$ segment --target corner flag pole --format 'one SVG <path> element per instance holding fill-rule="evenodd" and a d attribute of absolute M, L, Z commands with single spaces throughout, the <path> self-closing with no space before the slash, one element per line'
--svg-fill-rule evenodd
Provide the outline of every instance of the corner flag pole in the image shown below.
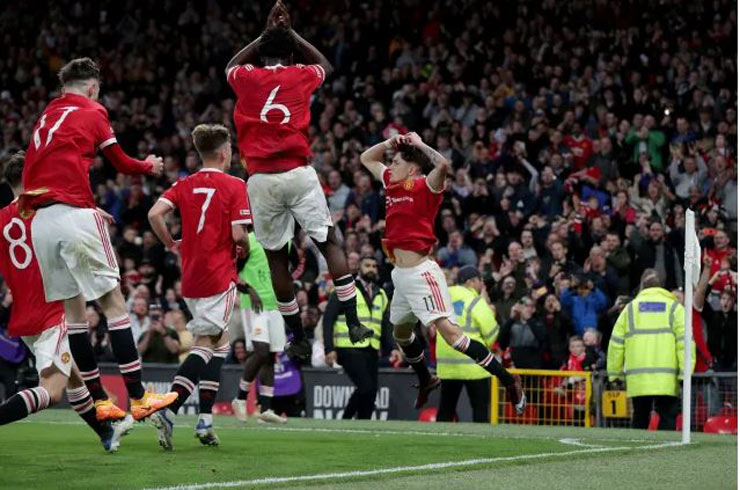
<path fill-rule="evenodd" d="M 685 244 L 684 263 L 685 279 L 684 290 L 685 294 L 684 303 L 684 358 L 683 375 L 682 444 L 689 444 L 691 440 L 690 426 L 691 422 L 691 384 L 692 366 L 691 362 L 692 346 L 692 329 L 693 291 L 695 282 L 699 275 L 696 270 L 701 262 L 701 251 L 695 229 L 695 218 L 693 210 L 687 209 L 685 215 Z"/>

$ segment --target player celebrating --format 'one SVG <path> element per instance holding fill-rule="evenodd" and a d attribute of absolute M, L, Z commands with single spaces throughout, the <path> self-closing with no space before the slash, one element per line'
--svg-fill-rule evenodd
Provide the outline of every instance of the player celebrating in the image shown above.
<path fill-rule="evenodd" d="M 42 410 L 61 401 L 63 392 L 66 386 L 68 402 L 100 438 L 105 451 L 116 452 L 121 437 L 134 423 L 130 417 L 114 426 L 108 421 L 97 421 L 93 400 L 72 360 L 64 317 L 64 308 L 61 302 L 46 303 L 39 267 L 30 244 L 30 220 L 20 218 L 17 200 L 0 210 L 0 228 L 3 237 L 0 241 L 0 270 L 13 296 L 8 332 L 12 336 L 21 337 L 36 358 L 36 368 L 39 374 L 39 386 L 19 392 L 0 405 L 0 426 L 22 419 L 31 414 Z M 4 176 L 16 196 L 22 192 L 22 172 L 25 155 L 23 151 L 13 155 L 5 167 Z"/>
<path fill-rule="evenodd" d="M 250 250 L 249 256 L 241 271 L 240 276 L 245 285 L 241 302 L 241 311 L 247 350 L 251 352 L 246 361 L 237 396 L 232 402 L 235 415 L 240 421 L 247 421 L 246 401 L 254 379 L 259 375 L 259 397 L 260 411 L 259 420 L 263 422 L 286 423 L 287 419 L 275 413 L 272 409 L 272 399 L 274 394 L 275 362 L 275 355 L 283 350 L 286 342 L 285 324 L 277 308 L 277 303 L 270 276 L 270 271 L 265 252 L 256 239 L 254 232 L 249 232 Z"/>
<path fill-rule="evenodd" d="M 166 410 L 158 412 L 153 420 L 159 431 L 160 444 L 167 450 L 172 450 L 172 436 L 174 416 L 201 380 L 201 412 L 195 432 L 204 445 L 218 445 L 219 441 L 213 429 L 211 410 L 218 387 L 221 367 L 230 349 L 225 330 L 232 314 L 237 294 L 237 273 L 235 263 L 235 246 L 250 250 L 245 226 L 251 223 L 245 181 L 223 173 L 230 165 L 232 156 L 229 130 L 221 125 L 200 124 L 192 131 L 193 143 L 203 162 L 203 168 L 175 184 L 162 195 L 149 212 L 149 220 L 154 232 L 169 250 L 180 253 L 182 260 L 182 293 L 193 317 L 187 326 L 195 337 L 194 346 L 174 377 L 172 388 L 178 395 L 177 400 Z M 180 210 L 182 225 L 182 241 L 175 241 L 168 230 L 164 218 L 176 208 Z M 203 407 L 204 387 L 211 391 L 210 406 Z"/>
<path fill-rule="evenodd" d="M 372 330 L 362 325 L 357 318 L 355 283 L 347 265 L 346 256 L 337 241 L 326 200 L 315 171 L 309 164 L 310 151 L 307 133 L 310 117 L 310 97 L 332 71 L 332 66 L 319 51 L 290 28 L 290 20 L 283 4 L 278 0 L 269 15 L 264 33 L 235 55 L 226 67 L 227 79 L 237 96 L 234 118 L 242 161 L 250 175 L 248 186 L 254 217 L 254 229 L 257 239 L 266 250 L 279 310 L 294 337 L 285 348 L 286 352 L 297 358 L 310 358 L 311 346 L 305 337 L 288 267 L 289 257 L 287 244 L 293 236 L 296 221 L 313 240 L 326 259 L 346 318 L 351 342 L 358 342 L 372 335 Z M 294 51 L 299 51 L 312 65 L 294 65 L 292 61 Z M 260 57 L 264 67 L 253 66 Z"/>
<path fill-rule="evenodd" d="M 429 257 L 435 244 L 434 221 L 440 206 L 450 163 L 439 153 L 424 143 L 415 132 L 401 136 L 396 136 L 365 151 L 361 156 L 361 163 L 383 184 L 386 194 L 386 225 L 383 247 L 395 266 L 392 275 L 395 291 L 391 304 L 390 319 L 394 326 L 394 336 L 409 363 L 418 375 L 420 383 L 415 408 L 424 406 L 430 392 L 440 385 L 439 377 L 431 376 L 424 360 L 424 349 L 419 339 L 415 338 L 413 328 L 417 318 L 426 326 L 434 326 L 449 345 L 473 359 L 486 370 L 501 380 L 517 413 L 522 414 L 527 402 L 518 376 L 513 376 L 504 369 L 485 345 L 468 337 L 455 323 L 455 316 L 444 275 L 437 263 Z M 389 168 L 381 162 L 385 151 L 392 148 L 396 151 Z M 425 176 L 426 169 L 432 170 Z"/>
<path fill-rule="evenodd" d="M 99 420 L 123 418 L 126 413 L 112 403 L 103 389 L 98 368 L 88 336 L 86 301 L 97 300 L 106 316 L 113 351 L 131 400 L 131 414 L 138 421 L 173 402 L 177 394 L 159 395 L 145 391 L 141 381 L 141 363 L 131 331 L 130 324 L 119 282 L 119 271 L 104 218 L 97 210 L 89 181 L 89 170 L 98 149 L 123 173 L 161 175 L 163 168 L 162 159 L 150 154 L 144 162 L 130 158 L 121 149 L 112 130 L 106 109 L 97 103 L 100 87 L 99 67 L 90 58 L 73 59 L 59 71 L 63 94 L 49 103 L 34 128 L 27 152 L 23 173 L 24 194 L 19 199 L 21 214 L 27 216 L 35 212 L 32 227 L 33 248 L 36 252 L 44 287 L 45 297 L 48 302 L 63 300 L 69 329 L 69 343 L 74 359 L 93 398 Z"/>

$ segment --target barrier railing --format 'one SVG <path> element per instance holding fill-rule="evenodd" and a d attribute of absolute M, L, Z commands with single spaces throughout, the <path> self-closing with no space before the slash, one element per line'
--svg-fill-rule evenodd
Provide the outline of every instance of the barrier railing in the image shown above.
<path fill-rule="evenodd" d="M 503 423 L 541 425 L 591 426 L 629 428 L 632 414 L 632 404 L 624 389 L 611 389 L 604 371 L 599 372 L 511 369 L 510 373 L 520 374 L 528 400 L 528 407 L 523 415 L 516 414 L 501 385 L 496 378 L 492 378 L 491 403 L 491 424 Z M 737 372 L 696 373 L 692 376 L 691 427 L 692 431 L 703 431 L 706 421 L 719 417 L 737 417 Z"/>
<path fill-rule="evenodd" d="M 524 414 L 517 415 L 496 377 L 492 377 L 491 402 L 491 424 L 503 423 L 537 425 L 558 425 L 590 427 L 592 423 L 592 381 L 590 372 L 582 371 L 566 371 L 519 369 L 510 369 L 511 373 L 520 375 L 528 400 L 528 404 Z"/>

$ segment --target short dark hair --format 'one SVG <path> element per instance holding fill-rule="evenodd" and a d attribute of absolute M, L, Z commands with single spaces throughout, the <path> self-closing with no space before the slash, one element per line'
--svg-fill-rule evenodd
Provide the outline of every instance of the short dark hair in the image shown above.
<path fill-rule="evenodd" d="M 278 59 L 288 59 L 296 50 L 296 41 L 289 29 L 281 26 L 270 28 L 265 30 L 261 36 L 259 44 L 259 54 L 261 58 Z"/>
<path fill-rule="evenodd" d="M 428 156 L 419 148 L 415 146 L 407 144 L 398 144 L 398 150 L 405 161 L 412 163 L 418 166 L 422 174 L 427 174 L 433 170 L 434 166 Z"/>
<path fill-rule="evenodd" d="M 213 156 L 220 147 L 231 140 L 229 131 L 225 126 L 218 124 L 200 124 L 193 129 L 192 133 L 193 143 L 201 158 L 209 158 Z"/>
<path fill-rule="evenodd" d="M 377 263 L 378 261 L 377 257 L 376 257 L 372 255 L 364 255 L 360 258 L 360 262 L 367 260 L 371 260 Z"/>
<path fill-rule="evenodd" d="M 23 168 L 25 157 L 25 151 L 19 151 L 11 155 L 4 168 L 4 177 L 5 179 L 11 187 L 17 187 L 21 184 Z"/>
<path fill-rule="evenodd" d="M 100 78 L 100 71 L 97 63 L 88 57 L 73 59 L 61 68 L 58 74 L 59 79 L 63 86 L 69 85 L 78 82 L 92 79 L 99 80 Z"/>

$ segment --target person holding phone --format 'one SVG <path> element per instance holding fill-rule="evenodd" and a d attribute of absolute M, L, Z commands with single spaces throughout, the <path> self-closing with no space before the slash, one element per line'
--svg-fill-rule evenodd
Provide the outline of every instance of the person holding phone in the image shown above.
<path fill-rule="evenodd" d="M 178 335 L 175 330 L 164 325 L 162 321 L 162 310 L 159 304 L 154 303 L 149 305 L 149 314 L 150 324 L 148 329 L 142 334 L 138 340 L 138 351 L 142 358 L 145 362 L 168 363 L 177 363 L 180 350 L 180 344 Z"/>

